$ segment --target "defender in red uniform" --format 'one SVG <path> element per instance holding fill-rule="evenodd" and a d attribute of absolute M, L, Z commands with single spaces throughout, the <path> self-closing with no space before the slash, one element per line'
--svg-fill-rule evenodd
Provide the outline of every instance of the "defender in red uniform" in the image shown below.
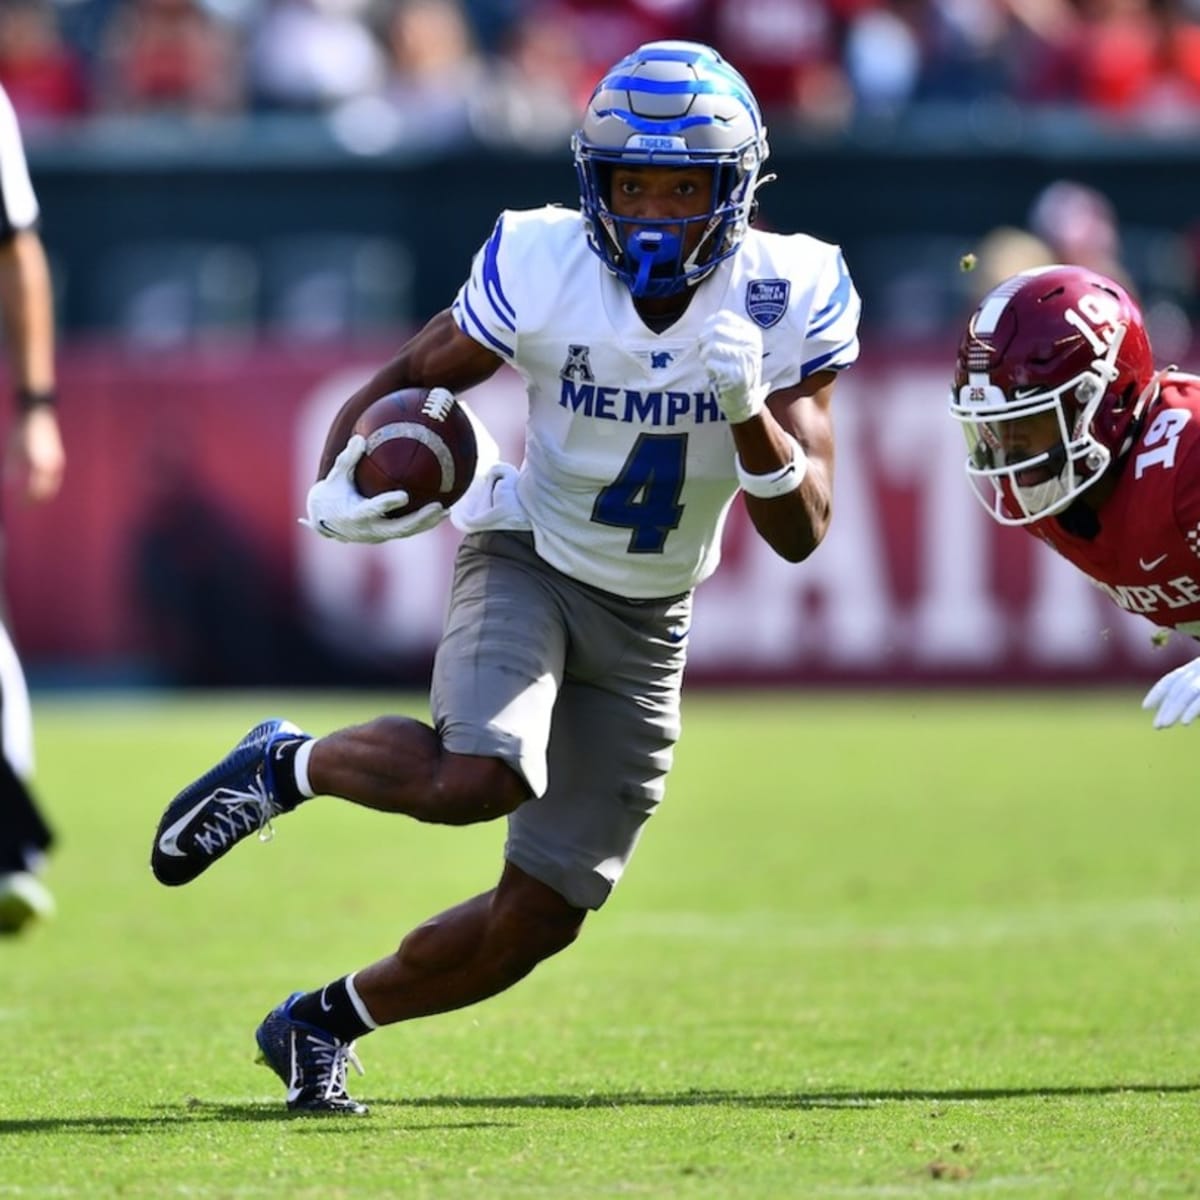
<path fill-rule="evenodd" d="M 1200 638 L 1200 378 L 1171 368 L 1156 371 L 1141 312 L 1119 283 L 1086 268 L 1058 265 L 1022 272 L 991 290 L 971 317 L 959 349 L 949 411 L 963 425 L 969 452 L 964 468 L 976 493 L 994 519 L 1005 525 L 1026 526 L 1090 577 L 1121 607 L 1164 627 Z M 1200 658 L 1168 673 L 1148 692 L 1142 707 L 1156 709 L 1155 728 L 1190 723 L 1200 712 Z"/>

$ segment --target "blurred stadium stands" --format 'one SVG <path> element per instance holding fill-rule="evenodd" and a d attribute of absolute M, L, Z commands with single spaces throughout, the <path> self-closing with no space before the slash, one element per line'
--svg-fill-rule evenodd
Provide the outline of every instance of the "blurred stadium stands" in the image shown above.
<path fill-rule="evenodd" d="M 901 338 L 933 336 L 973 292 L 950 268 L 991 230 L 1029 228 L 1044 189 L 1057 180 L 1077 181 L 1105 199 L 1122 231 L 1119 262 L 1171 338 L 1180 337 L 1180 317 L 1194 317 L 1200 223 L 1184 183 L 1200 148 L 1200 0 L 754 0 L 261 0 L 5 0 L 0 6 L 0 76 L 21 117 L 46 214 L 45 239 L 67 279 L 60 282 L 65 330 L 130 330 L 136 339 L 248 323 L 262 331 L 337 338 L 399 319 L 421 320 L 448 300 L 496 209 L 576 199 L 566 141 L 601 69 L 642 40 L 690 36 L 714 43 L 746 75 L 766 109 L 780 182 L 762 193 L 764 220 L 842 242 L 865 298 L 867 328 Z M 370 247 L 357 255 L 342 238 L 364 238 Z"/>
<path fill-rule="evenodd" d="M 143 240 L 106 249 L 91 279 L 90 324 L 134 345 L 159 349 L 208 338 L 254 337 L 258 320 L 259 271 L 255 259 L 245 248 L 230 242 L 207 242 L 182 238 Z"/>
<path fill-rule="evenodd" d="M 107 119 L 30 140 L 30 158 L 44 212 L 44 238 L 56 264 L 63 332 L 180 341 L 220 326 L 233 332 L 330 338 L 369 335 L 424 320 L 449 302 L 499 210 L 578 200 L 567 145 L 543 151 L 459 143 L 440 151 L 393 148 L 367 156 L 341 145 L 324 120 L 293 116 L 164 128 L 164 118 L 123 119 L 118 135 Z M 1104 199 L 1114 213 L 1115 256 L 1096 264 L 1125 275 L 1141 296 L 1165 355 L 1182 353 L 1187 321 L 1196 317 L 1200 221 L 1187 180 L 1200 156 L 1200 136 L 1147 139 L 1072 120 L 1073 138 L 1065 145 L 1058 122 L 1042 113 L 1025 119 L 1020 140 L 1000 145 L 965 132 L 941 142 L 899 122 L 884 143 L 862 130 L 832 134 L 776 127 L 771 167 L 780 177 L 761 191 L 761 224 L 810 232 L 842 245 L 865 302 L 864 328 L 882 341 L 934 341 L 964 310 L 990 272 L 988 262 L 974 279 L 959 270 L 964 252 L 981 252 L 993 231 L 1028 230 L 1039 196 L 1064 181 Z M 1053 247 L 1042 239 L 1045 255 L 1079 258 L 1080 246 Z"/>

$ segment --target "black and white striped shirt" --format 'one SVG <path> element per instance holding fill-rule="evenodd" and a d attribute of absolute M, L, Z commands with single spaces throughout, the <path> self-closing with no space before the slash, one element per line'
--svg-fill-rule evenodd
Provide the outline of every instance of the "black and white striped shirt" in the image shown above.
<path fill-rule="evenodd" d="M 36 227 L 39 219 L 39 206 L 32 186 L 16 116 L 7 94 L 0 87 L 0 240 L 6 240 L 19 231 Z"/>

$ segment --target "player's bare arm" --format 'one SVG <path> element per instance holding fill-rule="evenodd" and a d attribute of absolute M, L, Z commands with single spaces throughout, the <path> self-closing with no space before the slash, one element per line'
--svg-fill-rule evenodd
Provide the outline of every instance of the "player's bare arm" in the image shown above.
<path fill-rule="evenodd" d="M 65 465 L 65 455 L 54 404 L 55 386 L 53 299 L 48 264 L 41 238 L 34 230 L 25 229 L 0 243 L 0 311 L 3 315 L 5 338 L 10 354 L 20 412 L 10 440 L 10 457 L 24 476 L 24 491 L 28 499 L 39 501 L 52 498 L 60 489 Z"/>
<path fill-rule="evenodd" d="M 350 436 L 356 420 L 373 400 L 407 387 L 444 387 L 457 394 L 477 385 L 495 373 L 503 360 L 459 329 L 447 308 L 436 315 L 386 364 L 362 387 L 350 396 L 332 422 L 319 465 L 318 478 L 325 477 Z"/>
<path fill-rule="evenodd" d="M 794 452 L 787 435 L 798 442 L 808 462 L 799 488 L 768 500 L 745 493 L 747 509 L 758 533 L 788 562 L 798 562 L 808 557 L 824 538 L 831 522 L 834 449 L 831 407 L 836 372 L 818 372 L 796 387 L 775 391 L 768 398 L 762 415 L 730 427 L 742 467 L 751 474 L 766 476 L 787 466 Z"/>
<path fill-rule="evenodd" d="M 51 392 L 54 386 L 54 330 L 51 283 L 45 251 L 38 234 L 31 230 L 20 230 L 0 244 L 0 300 L 13 374 L 19 387 L 34 393 Z"/>

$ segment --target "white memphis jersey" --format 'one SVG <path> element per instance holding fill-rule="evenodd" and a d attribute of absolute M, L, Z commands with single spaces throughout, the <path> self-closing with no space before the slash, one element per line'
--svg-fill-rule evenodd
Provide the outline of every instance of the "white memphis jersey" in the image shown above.
<path fill-rule="evenodd" d="M 859 300 L 837 247 L 805 235 L 777 235 L 751 230 L 740 248 L 701 284 L 683 317 L 659 335 L 640 320 L 628 289 L 609 273 L 587 243 L 582 216 L 572 209 L 550 207 L 502 213 L 452 308 L 460 329 L 511 364 L 525 379 L 529 401 L 525 455 L 517 487 L 541 558 L 573 578 L 626 598 L 651 599 L 686 593 L 716 569 L 724 521 L 737 488 L 733 439 L 699 355 L 700 330 L 711 313 L 727 308 L 758 322 L 764 335 L 763 380 L 773 390 L 794 385 L 815 371 L 844 369 L 858 357 Z"/>

